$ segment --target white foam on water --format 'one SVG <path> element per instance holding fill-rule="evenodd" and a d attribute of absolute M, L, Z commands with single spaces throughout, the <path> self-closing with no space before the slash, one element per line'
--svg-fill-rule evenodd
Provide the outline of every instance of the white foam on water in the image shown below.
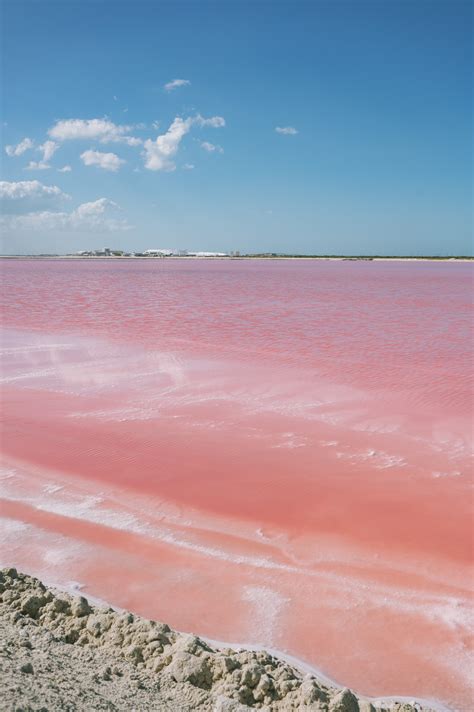
<path fill-rule="evenodd" d="M 409 464 L 405 457 L 398 455 L 390 454 L 386 452 L 373 449 L 369 449 L 360 452 L 340 451 L 336 451 L 336 458 L 347 460 L 352 464 L 356 464 L 360 462 L 370 462 L 371 466 L 380 470 L 396 467 L 405 467 Z"/>
<path fill-rule="evenodd" d="M 408 463 L 406 459 L 402 456 L 394 455 L 389 455 L 386 453 L 377 453 L 378 459 L 375 465 L 376 469 L 385 469 L 395 467 L 406 467 Z"/>
<path fill-rule="evenodd" d="M 283 437 L 283 441 L 279 443 L 272 446 L 272 448 L 277 449 L 284 448 L 291 449 L 303 447 L 306 447 L 307 443 L 307 439 L 297 435 L 294 433 L 284 433 L 282 437 Z"/>
<path fill-rule="evenodd" d="M 462 472 L 458 470 L 449 472 L 444 472 L 436 471 L 432 472 L 432 477 L 435 478 L 456 477 L 462 476 Z"/>
<path fill-rule="evenodd" d="M 261 637 L 262 635 L 273 643 L 275 637 L 280 625 L 280 620 L 283 608 L 291 601 L 269 587 L 253 585 L 248 585 L 243 588 L 242 595 L 242 599 L 252 605 L 253 611 L 249 618 L 252 622 L 252 625 Z"/>
<path fill-rule="evenodd" d="M 42 379 L 47 376 L 56 375 L 56 368 L 49 368 L 47 369 L 37 370 L 16 375 L 0 377 L 0 383 L 7 384 L 22 381 L 34 379 Z"/>
<path fill-rule="evenodd" d="M 16 475 L 15 471 L 10 469 L 2 469 L 0 472 L 0 481 L 3 480 L 9 480 L 15 477 Z"/>
<path fill-rule="evenodd" d="M 160 412 L 156 409 L 143 407 L 127 407 L 107 410 L 85 411 L 74 412 L 67 414 L 67 418 L 84 419 L 88 420 L 92 419 L 107 422 L 118 422 L 141 421 L 152 420 L 160 416 Z"/>
<path fill-rule="evenodd" d="M 44 484 L 43 491 L 49 494 L 53 494 L 60 491 L 64 489 L 64 486 L 52 483 L 50 483 L 45 485 Z"/>
<path fill-rule="evenodd" d="M 59 534 L 54 540 L 49 541 L 47 546 L 44 547 L 42 554 L 42 561 L 48 566 L 53 566 L 56 570 L 58 566 L 71 568 L 74 562 L 80 563 L 80 561 L 83 557 L 85 549 L 84 545 L 76 542 Z"/>
<path fill-rule="evenodd" d="M 399 432 L 401 426 L 397 423 L 388 423 L 373 421 L 369 421 L 361 423 L 352 425 L 352 430 L 362 432 L 372 433 L 379 434 L 391 434 Z"/>
<path fill-rule="evenodd" d="M 6 517 L 2 515 L 0 518 L 0 536 L 5 537 L 11 535 L 16 535 L 20 533 L 25 533 L 31 529 L 31 525 L 25 522 L 19 520 Z"/>

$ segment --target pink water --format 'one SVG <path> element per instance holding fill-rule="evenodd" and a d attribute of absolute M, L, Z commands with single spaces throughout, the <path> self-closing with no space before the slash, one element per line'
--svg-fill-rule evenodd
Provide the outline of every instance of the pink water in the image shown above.
<path fill-rule="evenodd" d="M 456 710 L 472 710 L 472 416 L 472 265 L 459 263 L 150 260 L 38 261 L 3 261 L 3 391 L 2 560 L 60 585 L 80 584 L 88 594 L 216 640 L 258 644 L 287 652 L 363 694 L 413 696 L 437 700 Z"/>

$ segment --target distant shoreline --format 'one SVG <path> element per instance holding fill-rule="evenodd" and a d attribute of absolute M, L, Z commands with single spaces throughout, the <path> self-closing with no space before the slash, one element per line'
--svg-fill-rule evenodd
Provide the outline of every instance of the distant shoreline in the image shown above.
<path fill-rule="evenodd" d="M 448 257 L 426 256 L 342 256 L 281 255 L 261 255 L 226 256 L 180 256 L 176 255 L 163 257 L 135 256 L 125 256 L 113 255 L 107 256 L 85 255 L 0 255 L 0 259 L 19 260 L 124 260 L 180 260 L 184 261 L 193 260 L 201 261 L 206 260 L 216 261 L 221 260 L 235 261 L 252 260 L 280 261 L 284 260 L 299 261 L 367 261 L 387 261 L 392 262 L 396 261 L 413 262 L 427 261 L 434 262 L 474 262 L 474 256 L 454 256 Z"/>

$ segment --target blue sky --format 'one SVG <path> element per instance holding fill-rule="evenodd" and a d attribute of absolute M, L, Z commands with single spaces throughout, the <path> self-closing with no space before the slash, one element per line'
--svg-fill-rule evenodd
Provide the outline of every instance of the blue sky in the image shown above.
<path fill-rule="evenodd" d="M 471 169 L 471 4 L 462 0 L 415 0 L 239 1 L 75 0 L 3 0 L 2 212 L 5 252 L 64 252 L 106 245 L 133 250 L 161 247 L 212 250 L 278 251 L 305 253 L 472 254 Z M 184 83 L 164 88 L 178 78 Z"/>

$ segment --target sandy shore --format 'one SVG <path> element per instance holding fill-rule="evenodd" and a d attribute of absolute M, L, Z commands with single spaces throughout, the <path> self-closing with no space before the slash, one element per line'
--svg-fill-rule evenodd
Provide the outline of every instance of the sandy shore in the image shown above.
<path fill-rule="evenodd" d="M 86 599 L 48 588 L 38 580 L 11 569 L 3 569 L 0 575 L 0 688 L 5 710 L 85 710 L 129 710 L 242 712 L 257 708 L 269 712 L 284 710 L 305 710 L 317 712 L 431 712 L 437 706 L 395 699 L 371 700 L 358 698 L 352 691 L 335 687 L 320 679 L 265 651 L 214 647 L 195 636 L 172 631 L 166 624 L 149 621 L 129 613 L 91 605 Z"/>

